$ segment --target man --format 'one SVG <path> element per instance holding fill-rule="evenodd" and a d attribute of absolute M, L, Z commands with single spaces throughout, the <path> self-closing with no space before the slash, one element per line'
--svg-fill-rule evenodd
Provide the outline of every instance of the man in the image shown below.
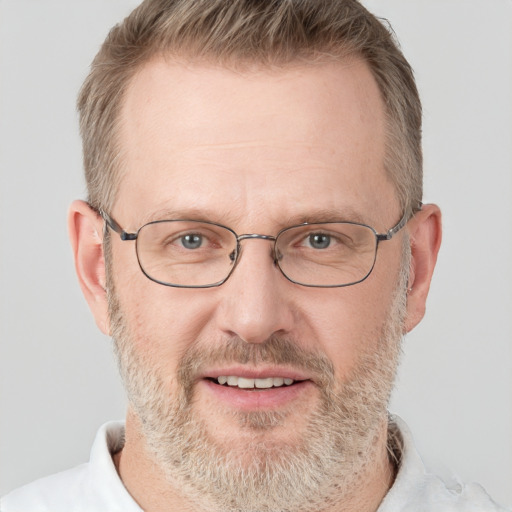
<path fill-rule="evenodd" d="M 421 320 L 441 238 L 439 208 L 421 204 L 421 109 L 411 70 L 385 28 L 355 1 L 276 2 L 169 1 L 146 1 L 109 35 L 82 90 L 79 102 L 89 200 L 71 205 L 69 224 L 79 281 L 100 329 L 113 337 L 129 402 L 126 425 L 110 424 L 100 430 L 89 464 L 16 490 L 2 502 L 2 510 L 168 510 L 297 511 L 500 510 L 477 485 L 451 489 L 422 468 L 404 423 L 387 415 L 387 406 L 399 357 L 401 337 Z"/>

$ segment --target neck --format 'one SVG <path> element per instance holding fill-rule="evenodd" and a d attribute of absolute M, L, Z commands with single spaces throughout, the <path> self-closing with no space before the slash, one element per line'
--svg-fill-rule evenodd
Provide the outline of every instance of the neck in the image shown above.
<path fill-rule="evenodd" d="M 168 481 L 149 450 L 143 437 L 137 417 L 130 410 L 127 415 L 126 423 L 125 444 L 122 451 L 114 455 L 113 459 L 120 477 L 128 491 L 141 508 L 147 512 L 161 512 L 168 511 L 169 507 L 184 512 L 214 511 L 211 505 L 205 502 L 202 506 L 182 493 L 180 487 Z M 373 456 L 370 463 L 365 466 L 358 485 L 353 487 L 354 493 L 332 496 L 325 502 L 330 505 L 316 512 L 375 512 L 393 483 L 396 471 L 395 466 L 390 460 L 387 445 L 387 420 L 383 422 L 375 443 L 372 448 Z"/>

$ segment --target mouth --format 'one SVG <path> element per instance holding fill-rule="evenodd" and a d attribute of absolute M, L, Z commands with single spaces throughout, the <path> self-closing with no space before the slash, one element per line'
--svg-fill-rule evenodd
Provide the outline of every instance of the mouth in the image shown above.
<path fill-rule="evenodd" d="M 231 375 L 227 376 L 223 375 L 215 378 L 209 378 L 210 381 L 222 386 L 231 387 L 246 390 L 267 390 L 271 389 L 291 386 L 299 382 L 303 382 L 303 380 L 296 380 L 286 377 L 275 377 L 253 378 Z"/>
<path fill-rule="evenodd" d="M 210 370 L 200 378 L 201 388 L 207 390 L 208 400 L 217 401 L 237 410 L 253 411 L 258 410 L 274 410 L 279 409 L 314 392 L 315 385 L 309 376 L 293 370 L 282 368 L 262 368 L 258 369 L 245 367 L 227 368 L 222 369 Z"/>

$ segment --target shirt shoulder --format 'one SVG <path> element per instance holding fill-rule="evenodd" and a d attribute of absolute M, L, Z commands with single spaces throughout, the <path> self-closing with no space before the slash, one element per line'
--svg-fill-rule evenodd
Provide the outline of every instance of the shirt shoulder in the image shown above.
<path fill-rule="evenodd" d="M 378 512 L 512 512 L 512 510 L 506 509 L 492 500 L 483 487 L 476 483 L 466 484 L 454 479 L 450 483 L 428 471 L 415 448 L 412 437 L 406 424 L 398 417 L 392 415 L 390 423 L 390 438 L 394 438 L 399 446 L 395 449 L 399 463 L 399 469 L 394 484 L 379 507 Z"/>
<path fill-rule="evenodd" d="M 111 422 L 102 426 L 97 433 L 91 452 L 91 457 L 89 462 L 68 470 L 35 481 L 11 492 L 0 500 L 0 512 L 143 512 L 126 490 L 118 475 L 112 459 L 112 454 L 122 445 L 124 437 L 124 425 L 120 422 Z"/>
<path fill-rule="evenodd" d="M 54 507 L 58 510 L 68 507 L 68 510 L 73 511 L 81 510 L 82 494 L 88 494 L 84 492 L 88 487 L 88 471 L 87 464 L 83 464 L 72 469 L 39 479 L 31 483 L 14 490 L 0 500 L 0 511 L 5 512 L 45 512 L 50 510 Z M 70 503 L 71 496 L 75 496 L 74 503 Z"/>

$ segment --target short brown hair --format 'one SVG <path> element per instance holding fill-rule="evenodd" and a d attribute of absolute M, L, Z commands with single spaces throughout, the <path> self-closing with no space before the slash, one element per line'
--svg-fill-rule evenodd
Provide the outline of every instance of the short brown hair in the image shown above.
<path fill-rule="evenodd" d="M 389 25 L 373 16 L 357 0 L 146 0 L 125 19 L 111 30 L 92 64 L 90 72 L 80 92 L 78 106 L 83 144 L 84 164 L 90 204 L 94 207 L 109 210 L 113 207 L 122 165 L 121 148 L 118 138 L 118 120 L 124 94 L 134 73 L 147 61 L 159 54 L 189 59 L 203 59 L 231 65 L 250 63 L 273 66 L 282 66 L 299 61 L 340 60 L 350 55 L 362 58 L 368 65 L 378 85 L 385 105 L 387 122 L 385 169 L 396 188 L 397 197 L 403 210 L 412 212 L 422 200 L 421 105 L 411 68 L 400 50 Z"/>

